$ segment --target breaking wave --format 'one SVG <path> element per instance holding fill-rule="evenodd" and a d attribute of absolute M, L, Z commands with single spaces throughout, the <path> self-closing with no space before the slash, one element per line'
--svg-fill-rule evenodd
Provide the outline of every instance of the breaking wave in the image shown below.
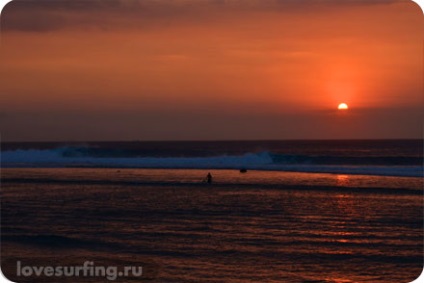
<path fill-rule="evenodd" d="M 135 156 L 122 155 L 115 151 L 111 152 L 96 152 L 91 149 L 82 147 L 64 147 L 52 149 L 41 150 L 29 149 L 25 150 L 21 149 L 1 152 L 1 159 L 2 167 L 98 167 L 121 168 L 141 168 L 208 169 L 239 169 L 243 168 L 253 170 L 269 170 L 299 172 L 348 174 L 423 177 L 422 159 L 418 157 L 393 157 L 389 156 L 377 157 L 356 157 L 322 156 L 294 155 L 274 154 L 269 152 L 249 153 L 238 155 L 227 155 L 196 157 L 163 157 Z"/>

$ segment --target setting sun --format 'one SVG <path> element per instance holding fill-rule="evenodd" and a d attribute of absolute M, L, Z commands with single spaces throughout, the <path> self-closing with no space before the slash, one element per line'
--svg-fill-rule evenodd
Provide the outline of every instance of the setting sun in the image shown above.
<path fill-rule="evenodd" d="M 347 110 L 348 109 L 348 105 L 346 103 L 342 103 L 338 105 L 338 109 L 341 110 Z"/>

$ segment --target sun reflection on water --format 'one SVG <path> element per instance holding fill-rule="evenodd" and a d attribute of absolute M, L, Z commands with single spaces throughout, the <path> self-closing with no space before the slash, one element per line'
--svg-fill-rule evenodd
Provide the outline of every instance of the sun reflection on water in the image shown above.
<path fill-rule="evenodd" d="M 337 175 L 336 178 L 336 182 L 337 186 L 345 186 L 349 185 L 349 176 L 347 175 Z"/>

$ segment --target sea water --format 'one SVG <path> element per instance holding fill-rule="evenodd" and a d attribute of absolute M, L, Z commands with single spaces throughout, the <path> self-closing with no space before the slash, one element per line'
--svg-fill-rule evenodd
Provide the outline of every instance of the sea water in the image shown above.
<path fill-rule="evenodd" d="M 411 171 L 422 169 L 422 141 L 351 141 L 346 143 L 328 142 L 279 142 L 217 143 L 113 143 L 8 145 L 2 153 L 2 175 L 1 203 L 2 239 L 2 260 L 50 257 L 59 263 L 72 256 L 107 259 L 112 262 L 123 256 L 156 269 L 149 282 L 411 282 L 421 273 L 423 260 L 423 177 Z M 235 158 L 249 154 L 261 156 L 265 151 L 271 158 L 273 164 L 308 167 L 308 171 L 261 168 L 257 171 L 254 163 L 240 163 L 231 168 L 214 163 L 210 167 L 188 168 L 166 165 L 162 159 L 172 158 L 182 160 L 201 158 Z M 118 166 L 109 162 L 121 158 L 139 160 L 150 158 L 163 165 L 155 170 L 144 166 Z M 44 163 L 35 157 L 36 153 L 45 156 L 46 152 L 56 153 L 54 162 Z M 341 173 L 317 173 L 314 166 L 325 166 L 333 169 L 344 168 Z M 292 157 L 284 164 L 275 159 L 275 155 Z M 213 184 L 203 183 L 208 171 L 213 175 Z M 16 156 L 24 151 L 32 158 L 18 160 Z M 365 175 L 348 170 L 364 167 Z M 68 160 L 80 158 L 80 166 Z M 402 167 L 404 173 L 389 174 Z M 239 172 L 240 166 L 248 169 L 246 173 Z M 379 168 L 376 176 L 370 169 Z M 95 278 L 89 282 L 105 282 Z M 9 154 L 8 160 L 3 159 L 4 154 Z"/>

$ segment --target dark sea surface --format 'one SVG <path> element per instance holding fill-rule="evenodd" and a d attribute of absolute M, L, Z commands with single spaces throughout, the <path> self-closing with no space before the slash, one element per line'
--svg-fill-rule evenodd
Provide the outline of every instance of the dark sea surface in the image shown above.
<path fill-rule="evenodd" d="M 211 169 L 238 169 L 242 168 L 260 170 L 327 173 L 337 173 L 398 176 L 423 176 L 423 140 L 347 140 L 345 141 L 226 141 L 204 142 L 97 142 L 75 143 L 2 143 L 2 167 L 99 167 L 124 168 L 168 168 Z"/>
<path fill-rule="evenodd" d="M 56 264 L 66 264 L 72 258 L 104 261 L 113 264 L 123 258 L 129 263 L 146 266 L 147 282 L 410 282 L 421 274 L 423 263 L 423 206 L 422 141 L 351 141 L 289 142 L 120 143 L 51 144 L 7 144 L 2 146 L 1 225 L 2 270 L 8 274 L 14 273 L 8 264 L 14 260 L 42 262 L 52 258 Z M 209 171 L 213 177 L 213 184 L 208 184 L 203 181 Z M 83 282 L 106 282 L 104 278 L 92 278 Z M 263 154 L 271 158 L 257 167 L 256 160 L 264 161 Z M 246 173 L 238 172 L 241 167 L 248 169 Z M 148 169 L 149 162 L 158 166 Z M 138 282 L 126 278 L 123 282 Z M 30 282 L 43 282 L 31 278 Z"/>

